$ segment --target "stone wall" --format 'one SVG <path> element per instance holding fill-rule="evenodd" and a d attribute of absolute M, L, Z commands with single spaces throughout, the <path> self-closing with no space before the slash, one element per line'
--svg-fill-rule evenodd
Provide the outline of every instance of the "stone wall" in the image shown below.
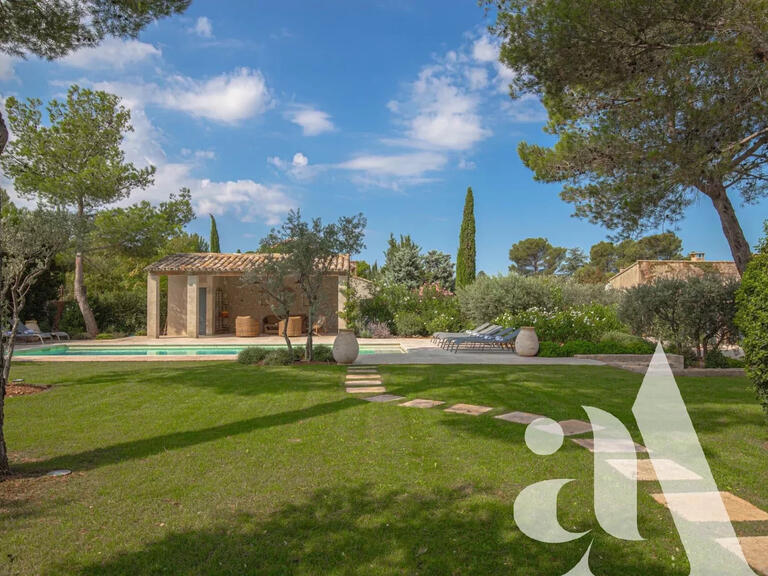
<path fill-rule="evenodd" d="M 642 260 L 623 270 L 609 281 L 610 287 L 618 289 L 628 289 L 643 284 L 652 284 L 657 278 L 678 278 L 685 279 L 693 277 L 700 277 L 710 274 L 718 275 L 724 280 L 739 280 L 740 276 L 734 262 L 726 261 L 656 261 Z"/>

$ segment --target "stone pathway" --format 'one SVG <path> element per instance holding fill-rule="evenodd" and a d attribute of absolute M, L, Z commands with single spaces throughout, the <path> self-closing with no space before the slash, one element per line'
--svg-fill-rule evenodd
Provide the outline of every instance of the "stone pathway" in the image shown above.
<path fill-rule="evenodd" d="M 668 508 L 688 522 L 768 522 L 768 513 L 729 492 L 698 493 L 652 494 L 653 499 Z M 345 381 L 346 391 L 351 394 L 375 394 L 361 399 L 374 403 L 398 402 L 398 406 L 427 409 L 445 405 L 445 401 L 417 398 L 401 402 L 405 397 L 387 393 L 376 366 L 349 366 Z M 701 476 L 670 459 L 656 459 L 652 458 L 618 458 L 605 460 L 622 476 L 642 482 L 657 482 L 661 480 L 699 480 Z M 735 539 L 722 539 L 717 541 L 723 548 L 738 555 L 739 545 L 751 567 L 759 574 L 768 576 L 768 537 L 752 536 Z M 588 422 L 576 419 L 570 419 L 538 425 L 536 429 L 559 435 L 561 429 L 564 436 L 577 436 L 590 433 L 597 429 Z M 648 454 L 647 448 L 641 444 L 619 440 L 604 440 L 599 452 L 609 454 Z M 513 411 L 493 416 L 497 420 L 526 426 L 546 416 L 520 411 Z M 492 411 L 493 407 L 459 403 L 444 409 L 444 412 L 480 417 Z M 571 441 L 592 453 L 596 452 L 594 438 L 571 438 Z M 728 517 L 720 517 L 723 508 L 715 498 L 721 498 Z"/>

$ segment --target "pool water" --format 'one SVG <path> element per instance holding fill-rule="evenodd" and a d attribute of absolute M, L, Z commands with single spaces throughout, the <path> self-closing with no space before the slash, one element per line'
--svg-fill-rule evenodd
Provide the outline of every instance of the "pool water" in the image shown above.
<path fill-rule="evenodd" d="M 66 357 L 111 356 L 231 356 L 236 355 L 242 350 L 250 346 L 154 346 L 98 346 L 57 345 L 38 348 L 19 350 L 14 355 L 20 357 Z M 379 353 L 404 353 L 403 349 L 397 344 L 360 345 L 360 355 L 367 355 Z M 281 345 L 264 345 L 259 347 L 274 349 L 286 348 Z"/>

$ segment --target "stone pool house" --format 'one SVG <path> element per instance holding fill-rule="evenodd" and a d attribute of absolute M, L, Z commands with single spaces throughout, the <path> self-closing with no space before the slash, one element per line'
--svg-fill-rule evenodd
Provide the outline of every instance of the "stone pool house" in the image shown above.
<path fill-rule="evenodd" d="M 277 334 L 277 325 L 267 297 L 256 287 L 242 283 L 242 275 L 264 261 L 265 255 L 256 253 L 187 253 L 167 256 L 147 267 L 147 337 L 157 338 L 161 336 L 194 338 L 224 334 L 234 334 L 237 317 L 250 317 L 257 322 L 259 334 Z M 345 307 L 345 289 L 349 282 L 360 283 L 364 280 L 354 277 L 355 265 L 348 255 L 336 255 L 324 280 L 318 315 L 325 317 L 324 332 L 333 333 L 347 326 L 339 314 Z M 304 318 L 303 333 L 310 328 L 305 324 L 309 309 L 303 298 L 298 295 L 292 316 Z M 165 321 L 161 321 L 161 279 L 164 275 L 167 279 L 167 312 Z"/>
<path fill-rule="evenodd" d="M 658 278 L 676 278 L 685 279 L 710 275 L 716 275 L 724 281 L 731 280 L 740 280 L 740 275 L 734 261 L 709 261 L 705 259 L 705 253 L 692 252 L 687 260 L 639 260 L 626 268 L 622 269 L 608 280 L 607 288 L 626 290 L 640 285 L 651 284 Z"/>

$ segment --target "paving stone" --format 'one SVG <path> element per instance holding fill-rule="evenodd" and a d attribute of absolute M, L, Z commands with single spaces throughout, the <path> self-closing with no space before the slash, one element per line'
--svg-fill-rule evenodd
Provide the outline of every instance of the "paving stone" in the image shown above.
<path fill-rule="evenodd" d="M 421 408 L 430 408 L 444 404 L 444 402 L 440 401 L 424 399 L 415 399 L 410 401 L 400 404 L 400 406 Z"/>
<path fill-rule="evenodd" d="M 346 377 L 347 380 L 373 379 L 379 379 L 382 377 L 377 374 L 347 374 Z"/>
<path fill-rule="evenodd" d="M 526 412 L 516 411 L 504 414 L 495 416 L 495 418 L 506 421 L 515 423 L 524 424 L 529 424 L 536 420 L 545 417 L 540 415 Z"/>
<path fill-rule="evenodd" d="M 624 476 L 630 479 L 636 479 L 639 481 L 651 481 L 662 480 L 666 481 L 689 480 L 701 480 L 700 476 L 694 472 L 669 459 L 645 459 L 636 461 L 631 459 L 610 459 L 605 461 Z"/>
<path fill-rule="evenodd" d="M 729 521 L 738 522 L 768 521 L 768 514 L 750 503 L 729 492 L 698 492 L 690 493 L 652 494 L 653 498 L 661 504 L 666 506 L 681 517 L 690 522 L 725 522 Z M 718 503 L 721 498 L 728 515 L 722 515 L 722 508 Z"/>
<path fill-rule="evenodd" d="M 724 538 L 716 540 L 722 547 L 739 556 L 739 547 L 752 569 L 762 576 L 768 576 L 768 537 L 760 536 L 756 537 Z"/>
<path fill-rule="evenodd" d="M 363 386 L 378 385 L 382 385 L 382 380 L 358 380 L 356 381 L 346 381 L 345 384 L 347 386 Z"/>
<path fill-rule="evenodd" d="M 589 423 L 584 421 L 571 419 L 573 420 L 566 420 L 554 423 L 537 426 L 537 429 L 546 432 L 559 435 L 561 429 L 564 436 L 569 436 L 578 435 L 593 431 L 593 426 Z"/>
<path fill-rule="evenodd" d="M 448 412 L 454 413 L 478 416 L 492 410 L 492 407 L 481 406 L 475 405 L 458 403 L 444 410 Z"/>
<path fill-rule="evenodd" d="M 406 397 L 389 394 L 381 394 L 383 395 L 371 396 L 373 397 L 364 398 L 364 400 L 371 402 L 381 402 L 381 403 L 394 401 L 403 399 Z"/>
<path fill-rule="evenodd" d="M 648 449 L 637 443 L 630 443 L 624 440 L 614 439 L 606 439 L 601 442 L 601 448 L 600 453 L 630 453 L 634 452 L 641 453 L 647 453 Z M 585 448 L 591 452 L 595 453 L 595 441 L 591 438 L 572 439 L 573 442 Z"/>
<path fill-rule="evenodd" d="M 378 369 L 374 367 L 362 367 L 358 368 L 352 367 L 347 368 L 347 373 L 373 373 L 378 372 Z"/>
<path fill-rule="evenodd" d="M 346 390 L 347 393 L 358 394 L 379 394 L 387 392 L 384 386 L 361 386 L 359 387 L 347 387 Z"/>

